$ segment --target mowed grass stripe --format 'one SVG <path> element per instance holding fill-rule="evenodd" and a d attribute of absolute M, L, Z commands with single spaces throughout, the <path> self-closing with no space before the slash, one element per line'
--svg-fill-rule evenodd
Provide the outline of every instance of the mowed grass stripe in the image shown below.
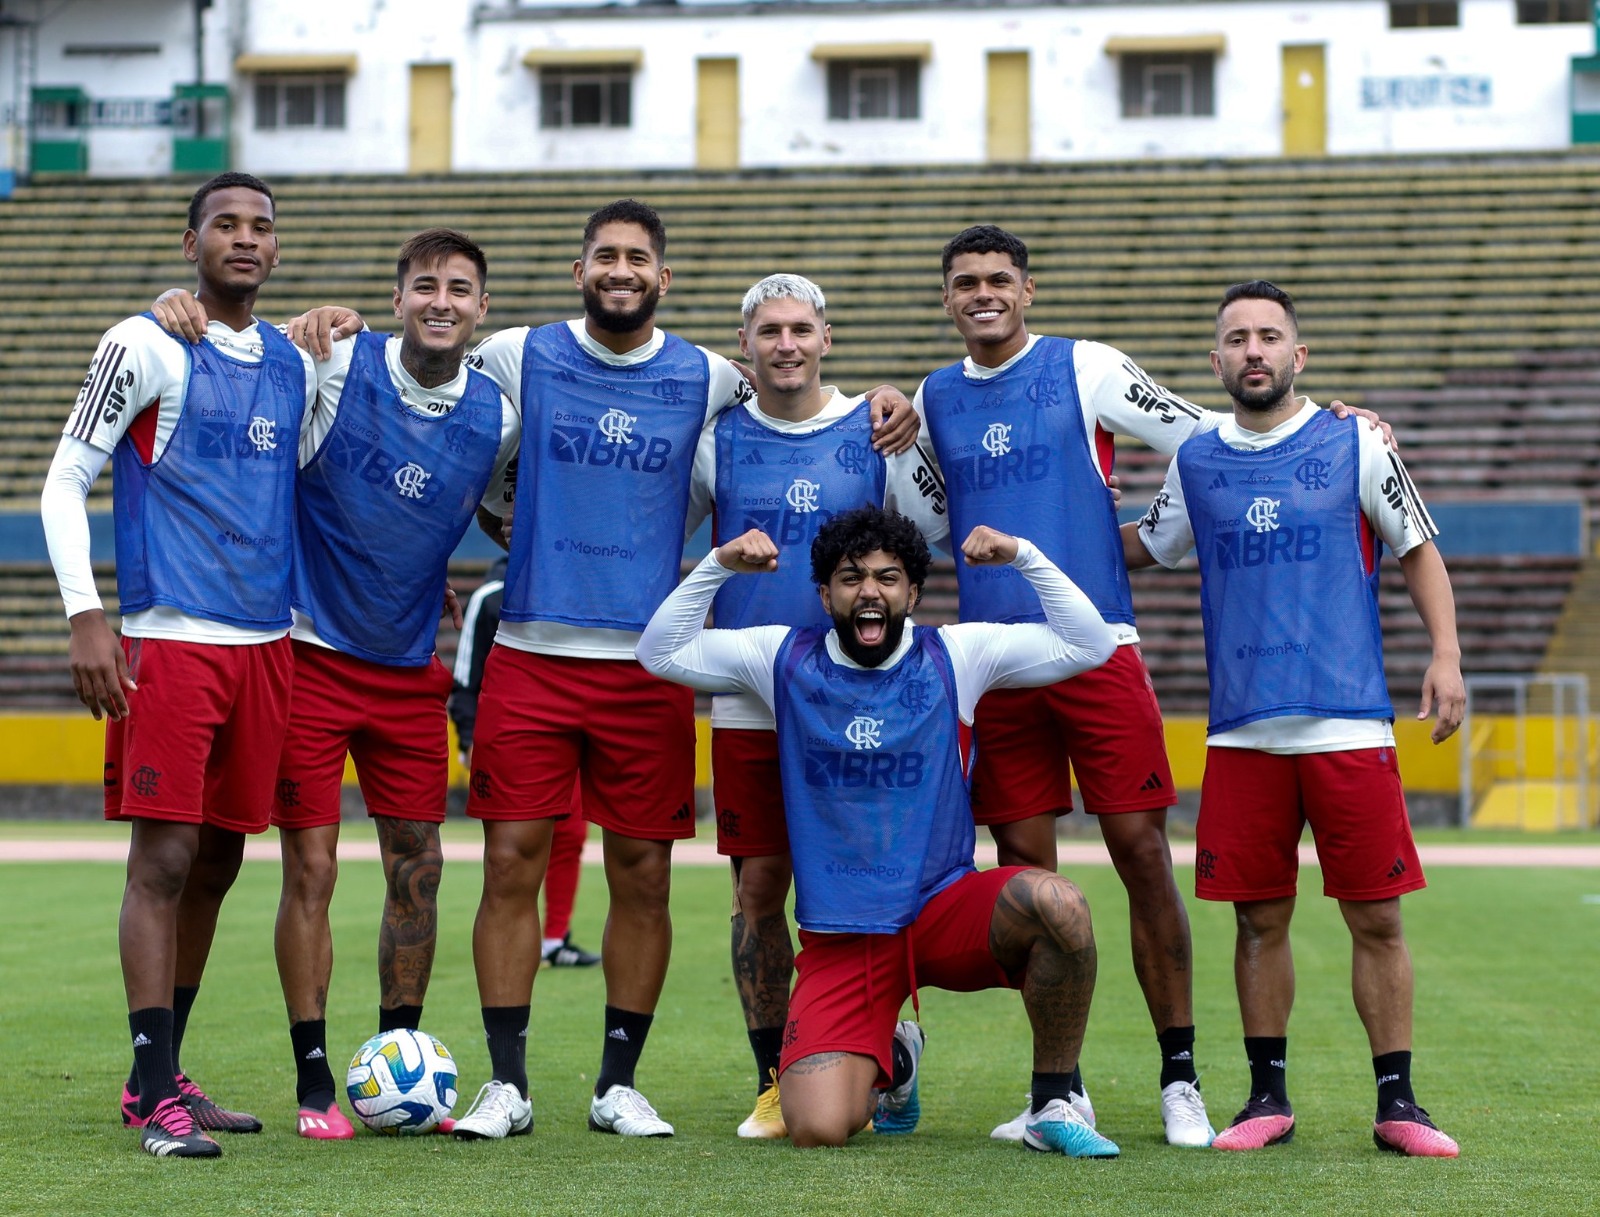
<path fill-rule="evenodd" d="M 1101 975 L 1083 1067 L 1105 1131 L 1124 1148 L 1118 1162 L 1074 1162 L 988 1141 L 989 1127 L 1016 1112 L 1029 1079 L 1028 1025 L 1016 995 L 924 993 L 924 1122 L 914 1137 L 877 1140 L 866 1134 L 845 1150 L 811 1153 L 733 1138 L 754 1094 L 754 1071 L 727 967 L 727 876 L 715 867 L 675 875 L 675 959 L 638 1081 L 679 1133 L 672 1141 L 641 1143 L 588 1133 L 584 1114 L 599 1053 L 603 983 L 598 972 L 542 972 L 536 987 L 529 1054 L 537 1125 L 532 1137 L 493 1145 L 436 1138 L 307 1144 L 293 1135 L 293 1071 L 270 946 L 279 875 L 271 864 L 247 864 L 227 905 L 184 1055 L 184 1065 L 223 1100 L 256 1112 L 268 1125 L 261 1136 L 227 1138 L 217 1163 L 159 1162 L 137 1152 L 115 1109 L 128 1053 L 115 931 L 122 876 L 116 866 L 43 863 L 0 867 L 9 909 L 0 943 L 0 1026 L 14 1063 L 0 1108 L 0 1212 L 13 1213 L 508 1214 L 816 1214 L 851 1209 L 883 1215 L 1039 1213 L 1066 1207 L 1094 1213 L 1234 1213 L 1595 1212 L 1600 1109 L 1588 1068 L 1600 990 L 1600 905 L 1583 899 L 1600 891 L 1594 871 L 1442 870 L 1405 907 L 1418 978 L 1417 1079 L 1419 1098 L 1464 1146 L 1459 1162 L 1406 1161 L 1377 1153 L 1369 1140 L 1373 1087 L 1367 1047 L 1348 995 L 1348 935 L 1309 871 L 1295 934 L 1299 998 L 1290 1038 L 1290 1082 L 1300 1126 L 1292 1147 L 1240 1156 L 1165 1147 L 1156 1114 L 1154 1037 L 1129 965 L 1124 894 L 1109 867 L 1083 867 L 1077 874 L 1095 912 Z M 1215 1122 L 1225 1122 L 1243 1099 L 1246 1081 L 1231 979 L 1232 911 L 1193 901 L 1199 1065 Z M 441 894 L 443 935 L 423 1026 L 451 1047 L 461 1066 L 463 1106 L 488 1076 L 470 959 L 470 928 L 480 884 L 474 867 L 447 870 Z M 329 1005 L 330 1049 L 338 1066 L 373 1029 L 377 996 L 374 956 L 382 877 L 375 863 L 346 864 L 333 910 L 338 961 Z M 598 944 L 604 903 L 602 876 L 590 867 L 580 891 L 576 938 Z"/>

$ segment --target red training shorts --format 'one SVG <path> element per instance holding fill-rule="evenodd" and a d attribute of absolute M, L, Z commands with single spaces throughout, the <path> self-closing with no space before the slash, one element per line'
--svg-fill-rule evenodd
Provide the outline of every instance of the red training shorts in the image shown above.
<path fill-rule="evenodd" d="M 574 777 L 581 776 L 583 813 L 589 821 L 628 837 L 645 840 L 687 839 L 694 835 L 695 736 L 692 689 L 653 676 L 635 661 L 576 658 L 531 653 L 495 644 L 486 663 L 479 707 L 467 812 L 472 817 L 490 820 L 527 820 L 564 816 L 572 807 Z"/>
<path fill-rule="evenodd" d="M 801 950 L 795 961 L 797 974 L 781 1055 L 780 1074 L 796 1061 L 823 1052 L 844 1052 L 875 1058 L 879 1069 L 878 1085 L 887 1086 L 892 1078 L 892 1039 L 903 1003 L 915 988 L 928 986 L 959 992 L 1021 987 L 1023 976 L 1008 976 L 990 953 L 989 940 L 994 907 L 1004 885 L 1025 867 L 1004 867 L 966 874 L 933 897 L 910 926 L 894 934 L 837 934 L 800 931 Z"/>
<path fill-rule="evenodd" d="M 718 854 L 734 857 L 753 857 L 789 854 L 789 846 L 775 730 L 713 728 L 712 737 L 713 804 L 716 810 Z"/>
<path fill-rule="evenodd" d="M 1233 902 L 1278 899 L 1297 893 L 1298 847 L 1304 824 L 1311 824 L 1327 896 L 1344 900 L 1383 900 L 1426 886 L 1413 839 L 1393 747 L 1283 756 L 1250 749 L 1215 747 L 1208 749 L 1197 831 L 1196 894 L 1202 899 Z"/>
<path fill-rule="evenodd" d="M 235 646 L 151 638 L 122 638 L 122 647 L 137 689 L 127 692 L 130 712 L 124 719 L 107 723 L 104 780 L 104 814 L 108 820 L 152 819 L 211 825 L 234 832 L 259 833 L 268 827 L 274 782 L 286 724 L 294 664 L 288 637 L 268 643 Z"/>
<path fill-rule="evenodd" d="M 352 756 L 369 815 L 432 822 L 444 821 L 448 776 L 447 700 L 453 680 L 436 656 L 425 666 L 405 667 L 375 663 L 297 639 L 293 644 L 295 676 L 287 734 L 280 762 L 271 822 L 280 828 L 299 829 L 338 824 L 346 754 Z"/>
<path fill-rule="evenodd" d="M 975 821 L 981 825 L 1011 823 L 1043 814 L 1067 815 L 1073 808 L 1069 762 L 1090 814 L 1107 814 L 1163 808 L 1176 803 L 1159 706 L 1138 646 L 1120 645 L 1106 665 L 1052 685 L 1038 688 L 990 690 L 977 703 L 974 728 L 976 751 L 972 797 Z"/>

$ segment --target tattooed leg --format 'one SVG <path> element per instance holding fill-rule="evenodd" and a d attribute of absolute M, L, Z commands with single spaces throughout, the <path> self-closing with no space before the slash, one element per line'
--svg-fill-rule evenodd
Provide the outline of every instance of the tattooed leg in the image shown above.
<path fill-rule="evenodd" d="M 996 901 L 990 928 L 990 949 L 995 959 L 1009 974 L 1023 974 L 1022 994 L 1034 1035 L 1034 1071 L 1068 1074 L 1078 1063 L 1096 976 L 1096 953 L 1088 905 L 1077 886 L 1063 876 L 1039 869 L 1021 872 L 1008 881 Z"/>
<path fill-rule="evenodd" d="M 1098 816 L 1108 851 L 1128 894 L 1132 953 L 1135 972 L 1156 1031 L 1193 1024 L 1191 938 L 1187 913 L 1175 881 L 1166 833 L 1166 811 L 1160 809 Z"/>
<path fill-rule="evenodd" d="M 872 1057 L 836 1051 L 811 1054 L 793 1063 L 782 1075 L 780 1090 L 781 1108 L 791 1141 L 800 1148 L 840 1146 L 869 1123 L 877 1099 L 873 1088 L 878 1076 L 878 1064 Z"/>
<path fill-rule="evenodd" d="M 794 969 L 794 952 L 784 907 L 793 875 L 788 855 L 733 858 L 734 906 L 732 917 L 732 950 L 733 972 L 748 1030 L 782 1027 L 787 1019 L 790 988 Z"/>
<path fill-rule="evenodd" d="M 280 830 L 283 879 L 274 940 L 276 958 L 290 1024 L 323 1019 L 332 967 L 332 941 L 328 912 L 337 876 L 338 823 L 316 827 Z"/>
<path fill-rule="evenodd" d="M 442 864 L 438 824 L 375 816 L 387 887 L 379 938 L 378 962 L 381 1006 L 389 1010 L 403 1005 L 420 1006 L 424 1002 L 435 954 L 437 919 L 437 894 Z"/>

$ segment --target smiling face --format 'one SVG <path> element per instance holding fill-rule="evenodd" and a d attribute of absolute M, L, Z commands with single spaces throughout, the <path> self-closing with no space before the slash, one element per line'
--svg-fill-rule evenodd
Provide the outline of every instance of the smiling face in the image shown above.
<path fill-rule="evenodd" d="M 403 322 L 402 359 L 410 367 L 408 356 L 460 358 L 486 312 L 489 298 L 480 285 L 476 266 L 470 257 L 457 252 L 431 264 L 409 267 L 403 284 L 394 289 L 395 315 Z"/>
<path fill-rule="evenodd" d="M 583 294 L 585 312 L 591 327 L 610 334 L 628 335 L 652 325 L 658 301 L 670 283 L 671 273 L 654 249 L 647 231 L 639 224 L 617 221 L 600 226 L 582 258 L 574 264 L 574 281 Z"/>
<path fill-rule="evenodd" d="M 943 287 L 944 310 L 951 316 L 973 359 L 982 366 L 997 366 L 1021 351 L 1028 340 L 1024 312 L 1033 302 L 1034 280 L 1015 265 L 1008 254 L 998 252 L 962 253 L 953 259 Z"/>
<path fill-rule="evenodd" d="M 1251 414 L 1268 414 L 1286 407 L 1292 400 L 1295 375 L 1303 369 L 1308 348 L 1296 342 L 1297 328 L 1281 304 L 1273 300 L 1243 297 L 1230 302 L 1217 317 L 1217 349 L 1211 353 L 1212 367 L 1239 409 Z"/>
<path fill-rule="evenodd" d="M 876 667 L 892 655 L 901 642 L 907 618 L 915 606 L 919 594 L 898 557 L 879 549 L 856 557 L 846 556 L 839 561 L 828 583 L 819 588 L 824 609 L 831 615 L 843 651 L 862 667 Z"/>
<path fill-rule="evenodd" d="M 197 266 L 201 299 L 209 296 L 235 300 L 253 297 L 278 263 L 279 255 L 272 200 L 255 190 L 237 185 L 212 191 L 203 201 L 199 227 L 185 231 L 183 242 L 184 257 Z"/>
<path fill-rule="evenodd" d="M 741 352 L 752 365 L 760 402 L 769 413 L 786 414 L 788 406 L 821 397 L 821 360 L 831 347 L 831 330 L 812 303 L 782 296 L 760 304 L 739 334 Z"/>

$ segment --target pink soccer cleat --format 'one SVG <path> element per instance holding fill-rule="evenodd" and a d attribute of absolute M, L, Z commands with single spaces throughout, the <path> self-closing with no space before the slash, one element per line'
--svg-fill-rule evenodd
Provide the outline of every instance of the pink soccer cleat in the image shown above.
<path fill-rule="evenodd" d="M 1379 1149 L 1408 1156 L 1454 1158 L 1460 1156 L 1458 1143 L 1436 1127 L 1426 1111 L 1410 1102 L 1401 1099 L 1385 1113 L 1385 1117 L 1374 1123 L 1374 1141 Z"/>
<path fill-rule="evenodd" d="M 345 1140 L 355 1137 L 355 1130 L 334 1101 L 324 1112 L 308 1107 L 301 1107 L 298 1112 L 297 1123 L 298 1136 L 315 1140 Z"/>
<path fill-rule="evenodd" d="M 1266 1094 L 1252 1097 L 1227 1128 L 1215 1136 L 1211 1143 L 1213 1148 L 1228 1151 L 1246 1151 L 1290 1143 L 1294 1134 L 1294 1116 L 1288 1103 Z"/>

